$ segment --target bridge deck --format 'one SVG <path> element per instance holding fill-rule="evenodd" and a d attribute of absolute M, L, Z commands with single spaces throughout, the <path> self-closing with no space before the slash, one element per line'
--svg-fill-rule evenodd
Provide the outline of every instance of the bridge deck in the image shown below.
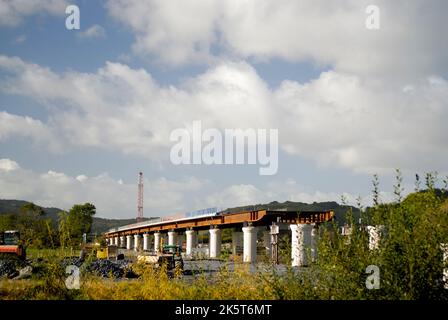
<path fill-rule="evenodd" d="M 304 212 L 292 211 L 266 210 L 255 210 L 253 211 L 246 211 L 234 213 L 210 216 L 194 217 L 168 221 L 152 222 L 142 223 L 121 227 L 115 230 L 111 230 L 105 234 L 107 238 L 126 235 L 147 233 L 159 231 L 166 231 L 170 230 L 179 231 L 183 231 L 192 228 L 196 230 L 203 230 L 208 229 L 212 226 L 227 228 L 242 226 L 247 223 L 257 226 L 269 225 L 273 222 L 295 224 L 299 224 L 320 223 L 328 221 L 334 218 L 334 211 L 330 210 L 326 211 L 308 211 Z"/>

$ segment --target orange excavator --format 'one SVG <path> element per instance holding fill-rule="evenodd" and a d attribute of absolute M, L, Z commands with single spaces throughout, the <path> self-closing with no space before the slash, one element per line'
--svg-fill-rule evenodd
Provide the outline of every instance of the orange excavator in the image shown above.
<path fill-rule="evenodd" d="M 17 230 L 10 230 L 8 231 L 0 232 L 0 256 L 5 257 L 13 257 L 25 260 L 26 256 L 26 251 L 24 247 L 20 242 L 20 232 Z"/>

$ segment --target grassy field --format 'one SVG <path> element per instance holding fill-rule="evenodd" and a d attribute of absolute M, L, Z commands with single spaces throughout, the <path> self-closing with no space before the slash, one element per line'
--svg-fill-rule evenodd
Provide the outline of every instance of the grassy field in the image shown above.
<path fill-rule="evenodd" d="M 351 222 L 352 232 L 349 237 L 340 234 L 336 221 L 318 229 L 318 258 L 300 272 L 290 267 L 280 274 L 273 269 L 265 272 L 250 272 L 248 265 L 240 264 L 231 272 L 225 267 L 212 275 L 204 273 L 188 279 L 180 277 L 168 277 L 166 270 L 155 270 L 146 265 L 133 265 L 132 269 L 140 276 L 135 279 L 103 279 L 81 268 L 81 289 L 68 289 L 65 283 L 67 276 L 60 260 L 67 256 L 76 256 L 78 252 L 70 250 L 30 250 L 28 256 L 33 259 L 33 273 L 29 279 L 18 280 L 0 279 L 0 299 L 180 299 L 184 300 L 211 299 L 326 299 L 360 300 L 367 299 L 394 300 L 448 300 L 447 282 L 443 278 L 444 269 L 448 273 L 448 262 L 444 257 L 442 244 L 448 244 L 448 202 L 446 190 L 442 193 L 430 187 L 428 191 L 412 193 L 402 200 L 397 191 L 397 201 L 387 204 L 378 203 L 367 212 L 363 211 L 365 224 L 380 226 L 385 230 L 376 249 L 369 248 L 368 229 L 351 221 L 351 212 L 347 212 L 347 221 Z M 378 287 L 368 287 L 369 271 L 372 266 L 378 269 Z M 285 250 L 283 259 L 288 260 L 291 253 Z"/>
<path fill-rule="evenodd" d="M 133 268 L 139 275 L 139 279 L 112 279 L 102 278 L 86 273 L 81 274 L 81 284 L 80 289 L 67 289 L 65 283 L 66 275 L 55 257 L 61 253 L 53 252 L 53 260 L 48 260 L 43 270 L 29 279 L 15 280 L 4 279 L 0 281 L 0 299 L 90 299 L 94 300 L 101 299 L 109 300 L 138 299 L 232 299 L 262 299 L 299 298 L 293 295 L 285 296 L 286 288 L 279 288 L 283 286 L 277 281 L 277 276 L 273 274 L 269 275 L 250 272 L 248 265 L 241 265 L 231 272 L 225 268 L 211 276 L 204 273 L 186 281 L 180 277 L 169 277 L 167 272 L 163 268 L 157 270 L 147 265 L 137 264 Z M 278 284 L 272 286 L 273 282 Z"/>

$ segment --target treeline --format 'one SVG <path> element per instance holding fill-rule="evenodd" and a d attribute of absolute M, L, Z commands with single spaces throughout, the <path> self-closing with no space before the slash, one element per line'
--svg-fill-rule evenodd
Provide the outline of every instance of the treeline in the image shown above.
<path fill-rule="evenodd" d="M 19 230 L 21 235 L 21 241 L 25 246 L 35 248 L 48 248 L 76 246 L 80 244 L 84 233 L 89 234 L 91 231 L 93 221 L 93 217 L 96 213 L 96 208 L 92 203 L 76 204 L 68 211 L 61 211 L 58 215 L 58 221 L 55 223 L 51 218 L 47 216 L 43 208 L 32 203 L 26 203 L 20 209 L 18 214 L 4 214 L 0 215 L 0 231 L 11 230 Z"/>

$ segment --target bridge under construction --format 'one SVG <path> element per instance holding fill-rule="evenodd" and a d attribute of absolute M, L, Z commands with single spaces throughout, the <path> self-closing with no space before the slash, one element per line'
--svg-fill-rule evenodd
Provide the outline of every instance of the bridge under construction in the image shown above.
<path fill-rule="evenodd" d="M 303 266 L 307 264 L 307 252 L 311 249 L 312 257 L 316 256 L 316 237 L 319 224 L 332 220 L 335 215 L 334 211 L 309 211 L 303 212 L 275 210 L 255 210 L 232 213 L 225 213 L 219 212 L 200 215 L 196 216 L 157 221 L 149 220 L 109 230 L 105 235 L 108 244 L 131 250 L 155 251 L 159 253 L 162 242 L 171 245 L 182 244 L 186 239 L 186 255 L 191 256 L 198 244 L 198 231 L 209 230 L 209 258 L 218 258 L 221 253 L 221 230 L 232 228 L 232 246 L 234 254 L 236 247 L 243 246 L 243 262 L 257 262 L 257 238 L 258 232 L 263 232 L 263 242 L 266 249 L 271 256 L 280 229 L 291 231 L 291 257 L 293 266 Z"/>

